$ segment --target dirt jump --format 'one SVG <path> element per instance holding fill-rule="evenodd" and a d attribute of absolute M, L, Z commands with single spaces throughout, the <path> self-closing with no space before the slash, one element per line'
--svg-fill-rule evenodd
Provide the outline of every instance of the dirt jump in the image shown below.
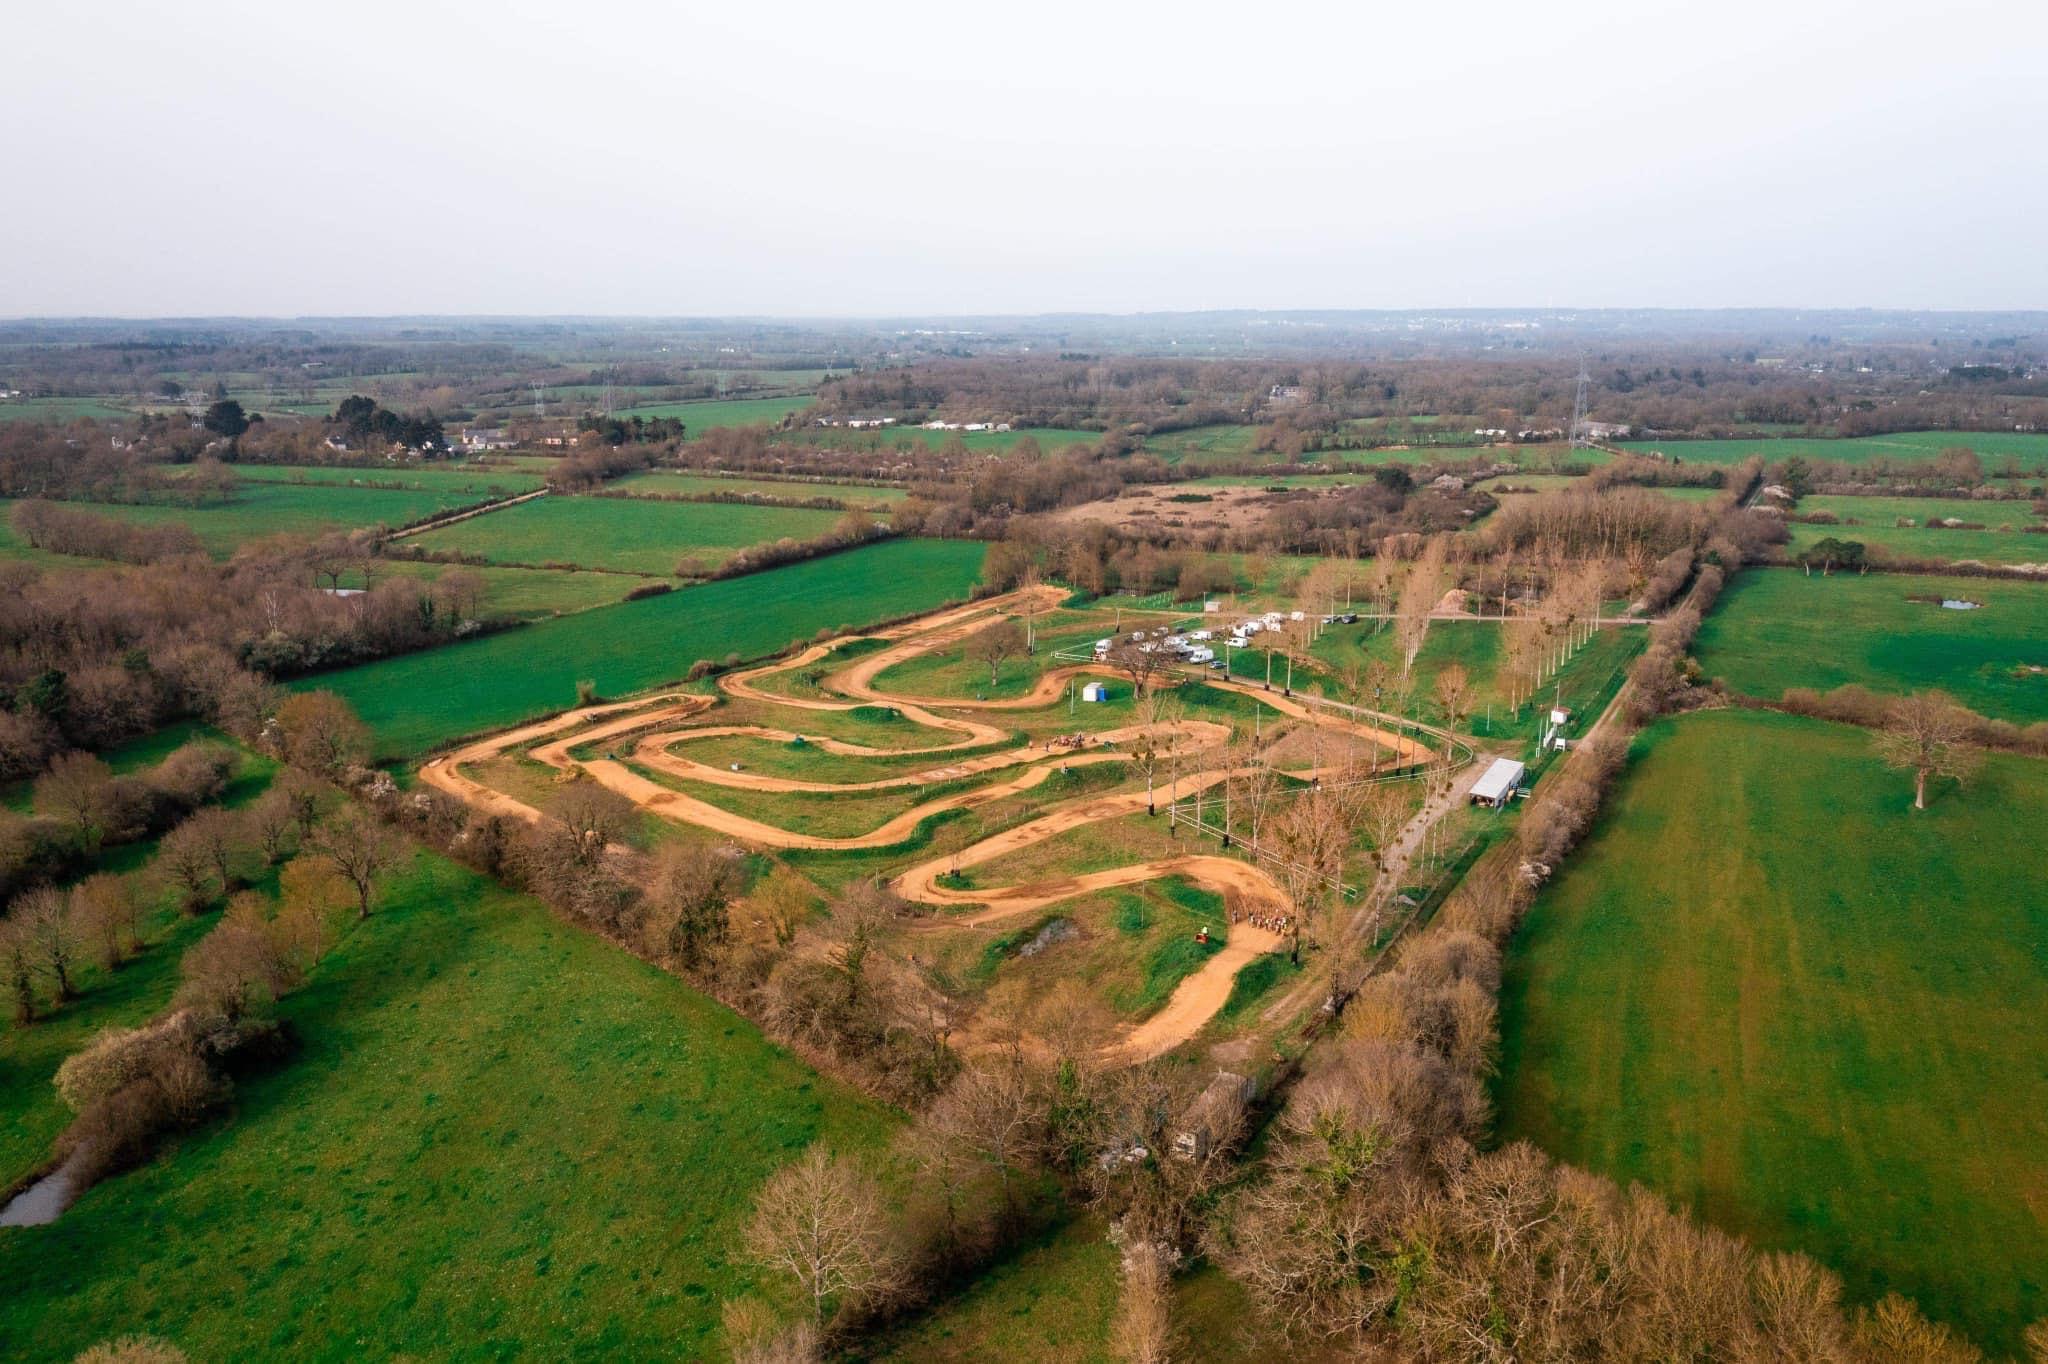
<path fill-rule="evenodd" d="M 1023 696 L 980 701 L 883 692 L 875 682 L 889 667 L 960 644 L 1017 609 L 1051 610 L 1065 597 L 1061 590 L 1039 586 L 870 632 L 888 644 L 812 680 L 821 696 L 789 695 L 766 684 L 829 659 L 837 643 L 815 644 L 791 656 L 720 677 L 717 696 L 677 693 L 586 707 L 471 742 L 424 765 L 420 779 L 486 812 L 537 822 L 538 809 L 464 772 L 517 751 L 562 774 L 587 776 L 652 813 L 764 849 L 880 850 L 904 843 L 933 815 L 983 806 L 1034 790 L 1063 769 L 1132 761 L 1133 750 L 1149 737 L 1196 761 L 1228 743 L 1229 726 L 1183 718 L 1158 726 L 1127 725 L 1068 741 L 1016 744 L 1013 733 L 974 717 L 979 713 L 1044 709 L 1059 701 L 1072 678 L 1121 675 L 1107 664 L 1074 664 L 1046 670 Z M 942 884 L 947 878 L 1084 826 L 1122 818 L 1250 772 L 1249 768 L 1212 767 L 1160 782 L 1157 792 L 1132 791 L 1068 800 L 1023 823 L 900 873 L 891 884 L 903 898 L 943 911 L 916 931 L 992 924 L 1085 894 L 1176 875 L 1223 896 L 1236 909 L 1221 948 L 1178 984 L 1165 1005 L 1110 1044 L 1109 1052 L 1132 1062 L 1162 1054 L 1197 1034 L 1222 1008 L 1242 967 L 1285 944 L 1280 935 L 1250 921 L 1285 916 L 1289 899 L 1272 874 L 1237 857 L 1195 851 L 1091 873 L 996 886 Z M 813 713 L 882 706 L 947 740 L 925 748 L 877 748 L 829 737 L 804 736 L 821 753 L 858 758 L 896 758 L 991 750 L 897 775 L 843 783 L 780 776 L 691 760 L 688 745 L 729 736 L 795 743 L 798 732 L 766 724 L 701 722 L 726 699 Z M 912 789 L 1010 770 L 1005 779 L 912 804 L 864 833 L 839 838 L 801 833 L 726 809 L 642 774 L 760 793 L 864 793 Z M 1331 712 L 1250 683 L 1206 677 L 1208 686 L 1249 695 L 1284 715 L 1377 744 L 1407 762 L 1429 757 L 1426 743 L 1361 718 Z"/>

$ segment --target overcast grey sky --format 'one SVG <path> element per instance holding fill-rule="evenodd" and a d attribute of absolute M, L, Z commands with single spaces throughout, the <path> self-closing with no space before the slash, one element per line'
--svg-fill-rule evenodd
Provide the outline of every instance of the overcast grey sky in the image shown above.
<path fill-rule="evenodd" d="M 0 46 L 8 203 L 0 211 L 0 314 L 751 313 L 819 315 L 1273 307 L 1532 305 L 2048 307 L 2048 5 L 2039 0 L 1770 0 L 1327 5 L 907 4 L 362 3 L 343 7 L 199 0 L 173 6 L 74 2 L 13 7 Z"/>

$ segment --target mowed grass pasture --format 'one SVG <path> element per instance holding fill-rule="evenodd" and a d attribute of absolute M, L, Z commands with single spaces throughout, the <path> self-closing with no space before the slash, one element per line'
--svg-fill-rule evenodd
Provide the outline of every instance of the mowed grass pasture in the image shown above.
<path fill-rule="evenodd" d="M 295 681 L 295 689 L 330 689 L 349 701 L 371 727 L 384 757 L 407 758 L 466 734 L 495 729 L 573 706 L 578 680 L 591 680 L 604 695 L 618 696 L 682 678 L 696 659 L 763 656 L 824 628 L 861 625 L 917 613 L 968 596 L 980 574 L 985 545 L 971 542 L 902 539 L 755 574 L 685 588 L 660 596 L 552 619 L 491 636 Z"/>
<path fill-rule="evenodd" d="M 136 1331 L 168 1337 L 197 1359 L 509 1358 L 536 1351 L 622 1358 L 720 1356 L 719 1306 L 754 1283 L 739 1237 L 760 1182 L 818 1138 L 844 1151 L 878 1145 L 896 1120 L 767 1043 L 753 1024 L 540 905 L 437 857 L 421 854 L 391 879 L 378 914 L 350 930 L 304 988 L 278 1007 L 301 1044 L 288 1061 L 239 1081 L 232 1114 L 179 1139 L 149 1164 L 99 1185 L 50 1227 L 0 1231 L 0 1352 L 11 1359 L 64 1361 L 97 1340 Z"/>
<path fill-rule="evenodd" d="M 1989 472 L 1996 472 L 2010 456 L 2024 471 L 2048 470 L 2048 433 L 1936 431 L 1895 433 L 1878 436 L 1843 438 L 1779 437 L 1695 440 L 1674 439 L 1620 442 L 1617 448 L 1636 452 L 1661 451 L 1683 462 L 1735 464 L 1757 454 L 1772 464 L 1794 457 L 1859 464 L 1882 460 L 1909 462 L 1931 460 L 1944 448 L 1965 447 L 1976 451 Z"/>
<path fill-rule="evenodd" d="M 1739 692 L 1774 700 L 1794 686 L 1824 690 L 1853 683 L 1891 694 L 1938 687 L 1979 713 L 2019 723 L 2048 720 L 2048 584 L 1982 578 L 1897 574 L 1806 574 L 1794 568 L 1744 572 L 1733 579 L 1699 633 L 1694 650 L 1705 672 Z M 1949 610 L 1938 604 L 1944 597 L 1980 602 L 1978 610 Z"/>
<path fill-rule="evenodd" d="M 2023 1325 L 2048 1312 L 2048 1043 L 2038 1023 L 2048 1007 L 2048 869 L 2026 829 L 2048 801 L 2048 762 L 1996 754 L 1968 787 L 1939 783 L 1927 811 L 1911 811 L 1912 777 L 1882 765 L 1866 731 L 1781 715 L 1723 710 L 1662 721 L 1646 732 L 1593 837 L 1538 899 L 1511 950 L 1503 995 L 1499 1138 L 1531 1140 L 1563 1160 L 1651 1188 L 1764 1247 L 1802 1249 L 1839 1271 L 1857 1302 L 1897 1289 L 1995 1351 L 2016 1351 Z"/>
<path fill-rule="evenodd" d="M 830 532 L 842 513 L 825 510 L 615 498 L 549 495 L 413 536 L 409 542 L 424 550 L 477 555 L 492 563 L 572 566 L 657 576 L 673 576 L 685 559 L 707 572 L 745 548 L 782 539 L 811 540 Z"/>
<path fill-rule="evenodd" d="M 2048 563 L 2048 525 L 2034 514 L 2031 500 L 2009 499 L 1998 500 L 1814 495 L 1801 499 L 1797 510 L 1802 514 L 1825 512 L 1841 519 L 1837 525 L 1792 523 L 1789 550 L 1795 554 L 1826 537 L 1864 543 L 1879 554 L 1953 562 L 1967 560 L 1996 564 Z M 1984 529 L 1949 529 L 1929 525 L 1939 519 L 1955 519 Z"/>

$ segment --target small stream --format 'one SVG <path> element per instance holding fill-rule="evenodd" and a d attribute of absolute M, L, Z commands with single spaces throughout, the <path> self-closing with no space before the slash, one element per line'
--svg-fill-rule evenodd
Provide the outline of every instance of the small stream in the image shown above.
<path fill-rule="evenodd" d="M 46 1225 L 55 1221 L 70 1204 L 75 1196 L 74 1169 L 82 1157 L 75 1153 L 64 1165 L 29 1186 L 0 1209 L 0 1227 Z"/>

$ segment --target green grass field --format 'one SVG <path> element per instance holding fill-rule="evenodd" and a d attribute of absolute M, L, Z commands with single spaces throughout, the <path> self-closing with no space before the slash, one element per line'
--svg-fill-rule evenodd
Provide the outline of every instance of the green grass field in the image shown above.
<path fill-rule="evenodd" d="M 2029 501 L 1866 497 L 1815 495 L 1800 499 L 1800 513 L 1829 512 L 1843 519 L 1842 525 L 1792 524 L 1791 553 L 1827 537 L 1861 542 L 1876 549 L 1906 557 L 1949 561 L 1968 560 L 1999 564 L 2048 563 L 2048 533 L 2024 529 L 2043 526 Z M 1983 530 L 1927 528 L 1928 520 L 1950 518 L 1983 525 Z M 1914 522 L 1913 526 L 1897 526 L 1900 518 Z"/>
<path fill-rule="evenodd" d="M 1991 473 L 1996 471 L 2010 455 L 2025 471 L 2048 468 L 2048 434 L 1944 431 L 1940 432 L 1911 432 L 1842 439 L 1797 437 L 1751 438 L 1728 440 L 1670 440 L 1621 442 L 1618 448 L 1635 451 L 1660 450 L 1681 460 L 1733 464 L 1758 453 L 1771 463 L 1794 457 L 1861 464 L 1883 459 L 1905 462 L 1931 459 L 1944 448 L 1962 446 L 1975 450 Z"/>
<path fill-rule="evenodd" d="M 694 495 L 712 493 L 787 499 L 834 498 L 856 506 L 884 505 L 905 499 L 909 490 L 902 488 L 763 478 L 745 478 L 661 471 L 632 475 L 607 485 L 611 490 L 636 496 L 671 494 Z"/>
<path fill-rule="evenodd" d="M 543 479 L 534 473 L 515 468 L 477 467 L 465 464 L 414 464 L 380 468 L 246 464 L 235 465 L 236 476 L 247 482 L 362 486 L 398 484 L 409 490 L 466 493 L 494 496 L 530 491 L 543 486 Z"/>
<path fill-rule="evenodd" d="M 1894 693 L 1939 687 L 1980 713 L 2021 723 L 2048 719 L 2048 670 L 2048 649 L 2048 585 L 1990 579 L 1894 574 L 1807 576 L 1797 569 L 1751 570 L 1735 576 L 1697 637 L 1695 653 L 1705 671 L 1739 692 L 1774 699 L 1793 686 L 1827 690 L 1850 682 Z M 1911 597 L 1952 597 L 1983 602 L 1982 610 L 1952 611 Z"/>
<path fill-rule="evenodd" d="M 615 604 L 640 583 L 630 576 L 614 573 L 463 565 L 463 570 L 480 574 L 486 583 L 481 606 L 485 613 L 516 616 L 531 619 Z M 429 582 L 454 569 L 454 565 L 385 559 L 379 561 L 378 573 L 383 576 L 405 576 Z M 342 586 L 361 586 L 360 575 L 344 574 Z"/>
<path fill-rule="evenodd" d="M 311 536 L 331 531 L 378 526 L 397 527 L 441 512 L 452 511 L 487 500 L 489 493 L 446 490 L 380 490 L 329 484 L 264 483 L 245 483 L 230 503 L 197 507 L 76 502 L 69 505 L 84 511 L 140 525 L 184 524 L 195 532 L 213 557 L 226 559 L 243 544 L 278 534 Z"/>
<path fill-rule="evenodd" d="M 1898 1289 L 1996 1350 L 2016 1350 L 2021 1326 L 2048 1313 L 2048 1046 L 2038 1025 L 2048 999 L 2048 865 L 2015 837 L 2021 819 L 2048 804 L 2048 763 L 1996 755 L 1970 788 L 1940 787 L 1928 811 L 1911 812 L 1911 777 L 1884 768 L 1863 731 L 1789 717 L 1724 710 L 1656 724 L 1592 839 L 1539 899 L 1511 952 L 1502 1000 L 1501 1139 L 1530 1139 L 1562 1159 L 1651 1188 L 1766 1246 L 1803 1249 L 1839 1270 L 1857 1301 Z"/>
<path fill-rule="evenodd" d="M 350 934 L 281 1010 L 302 1041 L 292 1060 L 240 1083 L 231 1120 L 200 1129 L 146 1167 L 98 1186 L 50 1228 L 0 1232 L 0 1340 L 13 1360 L 63 1360 L 93 1341 L 135 1330 L 168 1337 L 199 1359 L 501 1358 L 539 1353 L 648 1358 L 718 1355 L 718 1305 L 752 1282 L 737 1241 L 758 1183 L 818 1136 L 845 1150 L 881 1141 L 890 1115 L 788 1058 L 740 1017 L 543 908 L 438 858 L 423 855 L 391 884 L 382 910 Z"/>
<path fill-rule="evenodd" d="M 411 542 L 422 549 L 480 555 L 493 562 L 535 565 L 560 564 L 661 576 L 674 575 L 680 562 L 688 558 L 711 570 L 742 549 L 782 539 L 811 540 L 828 533 L 843 513 L 823 510 L 549 495 L 415 536 Z"/>
<path fill-rule="evenodd" d="M 808 408 L 816 399 L 811 395 L 700 401 L 676 403 L 658 403 L 625 409 L 617 414 L 623 417 L 674 418 L 683 421 L 688 436 L 695 437 L 715 428 L 778 423 L 787 415 Z"/>
<path fill-rule="evenodd" d="M 332 689 L 351 702 L 373 729 L 384 755 L 408 758 L 461 735 L 489 730 L 572 706 L 578 679 L 593 679 L 603 694 L 618 696 L 682 677 L 695 659 L 763 655 L 821 629 L 910 615 L 967 595 L 979 576 L 985 545 L 960 541 L 894 540 L 846 553 L 547 621 L 490 637 L 299 680 L 295 687 Z"/>
<path fill-rule="evenodd" d="M 126 421 L 134 416 L 131 410 L 111 400 L 98 398 L 37 397 L 0 402 L 0 421 L 33 421 L 66 423 L 85 418 L 101 421 Z"/>

